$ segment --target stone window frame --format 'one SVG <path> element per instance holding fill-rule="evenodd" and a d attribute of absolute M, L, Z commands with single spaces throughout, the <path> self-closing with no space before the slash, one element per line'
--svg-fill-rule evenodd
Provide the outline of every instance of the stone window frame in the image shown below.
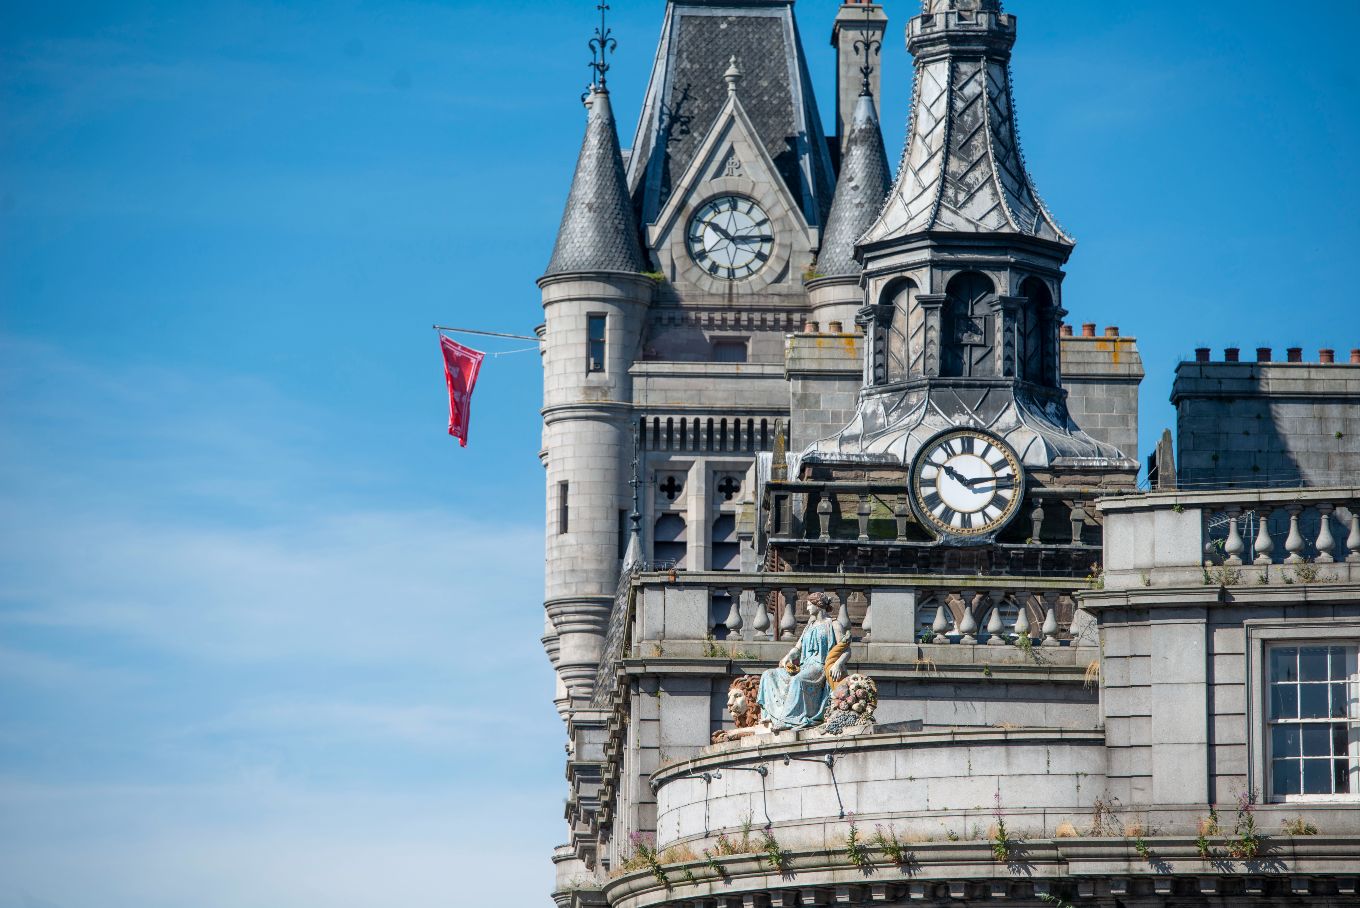
<path fill-rule="evenodd" d="M 1268 666 L 1267 651 L 1271 645 L 1315 643 L 1329 645 L 1354 645 L 1360 648 L 1360 628 L 1353 624 L 1330 624 L 1287 622 L 1264 620 L 1250 620 L 1245 623 L 1245 650 L 1247 684 L 1245 709 L 1248 758 L 1248 789 L 1259 791 L 1262 803 L 1291 804 L 1325 803 L 1342 804 L 1360 803 L 1360 789 L 1344 794 L 1305 794 L 1278 796 L 1270 790 L 1271 779 L 1267 759 L 1269 729 L 1266 674 Z"/>

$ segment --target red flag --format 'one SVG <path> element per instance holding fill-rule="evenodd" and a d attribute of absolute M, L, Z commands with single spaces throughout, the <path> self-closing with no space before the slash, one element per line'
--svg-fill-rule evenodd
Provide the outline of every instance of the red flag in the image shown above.
<path fill-rule="evenodd" d="M 470 400 L 485 353 L 464 346 L 441 334 L 441 346 L 444 359 L 450 409 L 449 434 L 460 440 L 460 445 L 465 447 L 467 443 L 470 409 Z"/>

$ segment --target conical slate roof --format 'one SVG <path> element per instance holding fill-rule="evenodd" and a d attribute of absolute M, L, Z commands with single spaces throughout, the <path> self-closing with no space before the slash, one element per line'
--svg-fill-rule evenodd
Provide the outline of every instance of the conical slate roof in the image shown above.
<path fill-rule="evenodd" d="M 647 268 L 641 248 L 625 176 L 615 123 L 607 90 L 597 89 L 590 95 L 586 131 L 552 256 L 544 275 L 586 271 L 642 272 Z"/>
<path fill-rule="evenodd" d="M 866 93 L 858 98 L 844 145 L 840 175 L 822 239 L 815 270 L 824 276 L 858 275 L 862 268 L 853 255 L 856 243 L 874 221 L 891 186 L 891 177 L 880 126 L 872 96 Z"/>

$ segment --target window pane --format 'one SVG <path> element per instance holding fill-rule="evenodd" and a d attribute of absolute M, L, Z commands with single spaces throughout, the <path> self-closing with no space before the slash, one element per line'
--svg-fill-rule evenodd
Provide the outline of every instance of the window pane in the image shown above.
<path fill-rule="evenodd" d="M 1338 646 L 1329 647 L 1330 663 L 1330 677 L 1334 680 L 1344 680 L 1347 676 L 1347 648 Z"/>
<path fill-rule="evenodd" d="M 1288 725 L 1276 725 L 1271 728 L 1272 740 L 1272 755 L 1277 758 L 1300 756 L 1300 744 L 1298 726 Z"/>
<path fill-rule="evenodd" d="M 1299 678 L 1303 681 L 1315 681 L 1326 680 L 1328 676 L 1327 657 L 1327 647 L 1310 646 L 1301 648 L 1299 660 Z"/>
<path fill-rule="evenodd" d="M 1284 760 L 1275 760 L 1273 767 L 1273 790 L 1276 795 L 1296 794 L 1300 793 L 1300 761 L 1296 759 L 1286 759 Z"/>
<path fill-rule="evenodd" d="M 1297 658 L 1297 649 L 1293 647 L 1279 647 L 1271 650 L 1271 681 L 1292 681 L 1297 680 L 1296 666 Z"/>
<path fill-rule="evenodd" d="M 1329 715 L 1328 698 L 1329 684 L 1299 684 L 1299 714 L 1301 718 L 1325 718 Z"/>
<path fill-rule="evenodd" d="M 1312 759 L 1303 760 L 1303 794 L 1329 794 L 1333 791 L 1332 787 L 1334 772 L 1334 760 Z"/>
<path fill-rule="evenodd" d="M 1333 718 L 1346 718 L 1348 714 L 1348 685 L 1342 682 L 1326 685 L 1330 688 L 1331 700 L 1331 706 L 1329 716 Z"/>
<path fill-rule="evenodd" d="M 588 325 L 589 339 L 603 341 L 605 337 L 605 328 L 606 320 L 604 316 L 589 316 L 588 321 Z"/>
<path fill-rule="evenodd" d="M 1298 687 L 1294 685 L 1281 684 L 1272 686 L 1271 693 L 1272 702 L 1271 711 L 1272 718 L 1282 719 L 1287 718 L 1298 718 Z"/>
<path fill-rule="evenodd" d="M 1335 770 L 1335 792 L 1340 793 L 1349 793 L 1352 789 L 1350 782 L 1351 773 L 1349 765 L 1349 761 L 1345 760 L 1334 760 Z"/>
<path fill-rule="evenodd" d="M 1332 725 L 1305 725 L 1301 727 L 1302 733 L 1302 750 L 1304 756 L 1331 756 L 1331 737 Z"/>
<path fill-rule="evenodd" d="M 1332 732 L 1332 756 L 1346 756 L 1348 752 L 1348 738 L 1347 727 L 1343 724 L 1335 724 L 1331 726 Z"/>

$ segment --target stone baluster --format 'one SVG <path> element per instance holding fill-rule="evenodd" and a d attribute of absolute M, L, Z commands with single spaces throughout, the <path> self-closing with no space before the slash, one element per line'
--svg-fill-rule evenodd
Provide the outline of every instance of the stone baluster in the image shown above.
<path fill-rule="evenodd" d="M 1082 533 L 1085 525 L 1086 517 L 1086 513 L 1080 501 L 1075 503 L 1072 507 L 1070 513 L 1071 535 L 1071 545 L 1078 546 L 1082 545 Z"/>
<path fill-rule="evenodd" d="M 1301 505 L 1294 504 L 1287 507 L 1290 517 L 1290 524 L 1289 533 L 1285 543 L 1286 550 L 1290 553 L 1284 563 L 1295 564 L 1305 561 L 1302 554 L 1305 544 L 1299 528 L 1299 519 L 1302 509 Z"/>
<path fill-rule="evenodd" d="M 769 640 L 772 636 L 771 630 L 772 624 L 769 608 L 770 590 L 763 588 L 757 588 L 755 592 L 756 608 L 753 621 L 754 640 Z"/>
<path fill-rule="evenodd" d="M 836 620 L 842 634 L 849 634 L 851 623 L 848 606 L 848 602 L 850 593 L 849 589 L 843 588 L 837 588 L 836 593 L 839 600 L 839 608 Z"/>
<path fill-rule="evenodd" d="M 797 596 L 797 588 L 790 587 L 783 589 L 783 608 L 780 623 L 780 639 L 786 641 L 795 639 L 797 624 L 796 610 Z"/>
<path fill-rule="evenodd" d="M 1272 556 L 1274 549 L 1274 543 L 1269 531 L 1269 518 L 1272 510 L 1268 508 L 1257 508 L 1257 532 L 1254 543 L 1256 554 L 1254 563 L 1258 565 L 1270 565 L 1273 561 Z"/>
<path fill-rule="evenodd" d="M 941 601 L 937 606 L 936 615 L 932 627 L 934 634 L 932 639 L 932 643 L 939 644 L 946 644 L 950 642 L 946 634 L 949 627 L 944 604 Z"/>
<path fill-rule="evenodd" d="M 966 591 L 961 591 L 960 596 L 962 604 L 963 615 L 957 629 L 960 635 L 960 643 L 972 645 L 978 643 L 976 638 L 977 624 L 973 612 L 972 596 Z"/>
<path fill-rule="evenodd" d="M 1229 565 L 1239 565 L 1243 564 L 1241 556 L 1245 547 L 1239 528 L 1239 522 L 1241 509 L 1237 507 L 1227 508 L 1228 522 L 1228 534 L 1224 545 L 1225 563 Z"/>
<path fill-rule="evenodd" d="M 1045 518 L 1045 513 L 1041 499 L 1035 498 L 1035 506 L 1030 513 L 1031 531 L 1030 544 L 1037 545 L 1041 543 L 1042 526 Z"/>
<path fill-rule="evenodd" d="M 1046 610 L 1042 628 L 1042 645 L 1054 646 L 1058 645 L 1057 634 L 1059 625 L 1057 619 L 1056 610 L 1058 594 L 1046 591 L 1043 595 L 1043 599 L 1046 605 Z"/>
<path fill-rule="evenodd" d="M 867 590 L 863 594 L 866 601 L 866 607 L 861 626 L 862 639 L 868 639 L 872 632 L 873 599 Z"/>
<path fill-rule="evenodd" d="M 830 541 L 830 534 L 832 505 L 829 491 L 824 490 L 819 498 L 816 508 L 819 524 L 819 541 L 824 542 Z"/>
<path fill-rule="evenodd" d="M 986 628 L 988 636 L 987 644 L 994 646 L 1005 645 L 1004 628 L 1001 617 L 1001 605 L 1004 600 L 1005 590 L 991 590 L 990 595 L 992 606 L 990 616 Z"/>
<path fill-rule="evenodd" d="M 896 536 L 897 540 L 902 540 L 906 538 L 906 529 L 910 513 L 909 507 L 906 496 L 898 496 L 894 510 L 894 516 L 896 524 Z"/>
<path fill-rule="evenodd" d="M 1350 531 L 1346 542 L 1349 552 L 1346 561 L 1352 563 L 1360 562 L 1360 504 L 1352 503 L 1350 507 Z"/>
<path fill-rule="evenodd" d="M 728 615 L 724 621 L 728 631 L 728 637 L 732 639 L 742 639 L 741 631 L 744 625 L 740 610 L 741 591 L 739 587 L 728 588 L 730 603 Z"/>
<path fill-rule="evenodd" d="M 1336 543 L 1331 528 L 1331 517 L 1334 507 L 1330 504 L 1318 504 L 1320 523 L 1319 532 L 1315 543 L 1317 554 L 1316 561 L 1320 563 L 1331 563 L 1335 561 L 1334 552 Z"/>
<path fill-rule="evenodd" d="M 1013 628 L 1014 639 L 1017 643 L 1022 637 L 1030 636 L 1030 623 L 1028 615 L 1028 605 L 1030 593 L 1024 590 L 1015 592 L 1018 611 Z"/>
<path fill-rule="evenodd" d="M 866 543 L 869 539 L 869 523 L 871 512 L 871 501 L 869 493 L 859 493 L 856 514 L 858 526 L 858 541 Z"/>

